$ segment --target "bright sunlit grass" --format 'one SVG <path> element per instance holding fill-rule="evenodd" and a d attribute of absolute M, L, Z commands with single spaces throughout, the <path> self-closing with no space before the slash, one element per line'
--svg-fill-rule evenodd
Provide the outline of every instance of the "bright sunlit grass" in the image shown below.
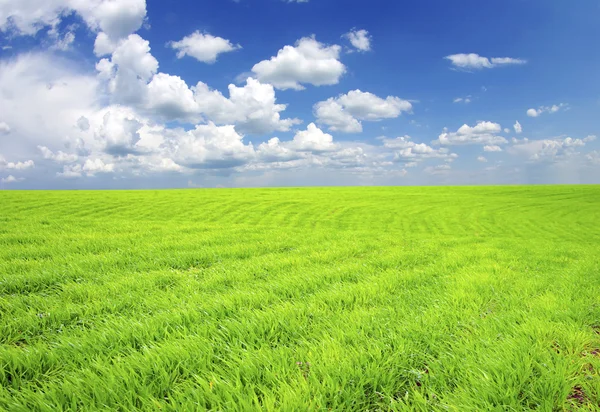
<path fill-rule="evenodd" d="M 0 192 L 0 410 L 257 410 L 452 410 L 598 410 L 600 406 L 600 188 L 596 186 L 411 188 L 350 188 L 96 192 Z"/>

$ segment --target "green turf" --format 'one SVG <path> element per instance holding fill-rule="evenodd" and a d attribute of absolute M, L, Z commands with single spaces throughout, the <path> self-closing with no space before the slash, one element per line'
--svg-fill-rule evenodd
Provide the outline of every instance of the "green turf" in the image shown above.
<path fill-rule="evenodd" d="M 459 411 L 600 410 L 600 186 L 524 187 L 402 188 L 342 188 L 62 192 L 0 192 L 0 410 L 222 410 L 346 411 L 387 410 Z"/>

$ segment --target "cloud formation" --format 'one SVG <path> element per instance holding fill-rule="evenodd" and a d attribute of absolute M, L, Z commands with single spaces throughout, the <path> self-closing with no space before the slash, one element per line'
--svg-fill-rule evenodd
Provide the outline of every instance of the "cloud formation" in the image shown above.
<path fill-rule="evenodd" d="M 329 98 L 328 100 L 316 103 L 313 108 L 314 113 L 318 123 L 329 126 L 329 130 L 348 133 L 357 133 L 362 131 L 362 126 L 361 121 L 379 121 L 383 119 L 389 119 L 398 117 L 403 112 L 412 112 L 412 105 L 409 101 L 393 96 L 389 96 L 384 99 L 368 92 L 363 92 L 357 89 L 341 95 L 336 98 Z"/>
<path fill-rule="evenodd" d="M 552 114 L 562 110 L 569 110 L 569 105 L 565 103 L 561 103 L 557 105 L 547 106 L 541 106 L 537 109 L 533 108 L 527 110 L 526 114 L 530 117 L 537 117 L 545 113 Z"/>
<path fill-rule="evenodd" d="M 474 53 L 466 54 L 463 53 L 459 54 L 455 54 L 444 57 L 449 60 L 454 67 L 462 69 L 471 69 L 475 70 L 486 69 L 510 65 L 522 65 L 527 63 L 527 61 L 523 59 L 506 57 L 501 57 L 487 58 Z"/>
<path fill-rule="evenodd" d="M 503 130 L 499 124 L 487 121 L 482 121 L 472 127 L 465 124 L 458 129 L 457 132 L 445 132 L 439 135 L 438 139 L 433 143 L 444 145 L 468 145 L 472 144 L 491 145 L 498 145 L 507 143 L 507 141 L 504 137 L 497 135 Z"/>
<path fill-rule="evenodd" d="M 347 33 L 343 36 L 348 40 L 355 49 L 361 52 L 371 51 L 371 41 L 372 39 L 368 31 L 363 29 L 359 30 L 354 29 Z"/>
<path fill-rule="evenodd" d="M 214 36 L 208 33 L 204 33 L 197 31 L 180 40 L 168 43 L 168 46 L 177 51 L 177 57 L 180 59 L 186 56 L 192 57 L 201 62 L 212 64 L 216 62 L 217 58 L 220 54 L 230 52 L 241 49 L 240 44 L 234 44 L 223 38 Z"/>
<path fill-rule="evenodd" d="M 310 84 L 316 86 L 330 85 L 337 84 L 342 76 L 346 71 L 346 66 L 339 61 L 341 48 L 338 44 L 329 46 L 321 43 L 313 36 L 303 38 L 297 41 L 295 46 L 286 46 L 279 51 L 277 55 L 268 60 L 261 61 L 253 66 L 252 71 L 259 81 L 272 84 L 276 88 L 284 90 L 288 89 L 301 90 L 305 88 L 304 84 Z"/>

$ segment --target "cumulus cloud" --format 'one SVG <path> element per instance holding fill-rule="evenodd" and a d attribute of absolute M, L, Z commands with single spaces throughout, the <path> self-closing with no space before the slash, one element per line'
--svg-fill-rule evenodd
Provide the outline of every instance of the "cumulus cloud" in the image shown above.
<path fill-rule="evenodd" d="M 81 73 L 67 61 L 57 56 L 44 53 L 20 54 L 11 60 L 0 61 L 0 113 L 10 119 L 11 139 L 7 139 L 5 143 L 15 152 L 23 152 L 38 145 L 49 146 L 77 134 L 76 122 L 82 115 L 96 110 L 98 102 L 98 82 L 95 76 Z"/>
<path fill-rule="evenodd" d="M 204 33 L 197 31 L 183 38 L 182 40 L 168 43 L 170 47 L 177 51 L 177 57 L 181 59 L 186 55 L 194 58 L 201 62 L 212 64 L 216 62 L 218 55 L 223 53 L 230 52 L 241 49 L 240 45 L 231 43 L 230 41 L 220 37 L 213 36 L 208 33 Z"/>
<path fill-rule="evenodd" d="M 478 69 L 491 68 L 509 65 L 518 65 L 527 64 L 526 60 L 508 57 L 494 58 L 487 58 L 474 53 L 470 53 L 468 54 L 457 54 L 446 56 L 445 59 L 449 60 L 454 67 L 462 69 Z"/>
<path fill-rule="evenodd" d="M 29 169 L 35 167 L 35 164 L 33 160 L 29 160 L 22 162 L 6 162 L 1 159 L 0 160 L 0 168 L 7 169 L 20 170 L 24 170 Z"/>
<path fill-rule="evenodd" d="M 517 121 L 516 122 L 513 127 L 514 127 L 515 133 L 520 134 L 522 133 L 522 128 L 521 124 Z"/>
<path fill-rule="evenodd" d="M 486 152 L 499 152 L 503 151 L 501 147 L 497 145 L 485 145 L 483 149 Z"/>
<path fill-rule="evenodd" d="M 272 85 L 263 83 L 255 79 L 248 78 L 244 87 L 238 87 L 232 84 L 228 86 L 230 96 L 228 100 L 218 92 L 210 90 L 207 85 L 200 83 L 195 87 L 194 98 L 198 105 L 201 113 L 214 122 L 222 124 L 229 123 L 235 123 L 238 130 L 243 133 L 263 134 L 275 131 L 289 131 L 291 127 L 302 122 L 298 119 L 282 118 L 281 114 L 288 105 L 276 103 L 275 91 Z"/>
<path fill-rule="evenodd" d="M 371 38 L 368 31 L 363 29 L 361 30 L 356 30 L 354 29 L 347 33 L 342 36 L 350 41 L 351 45 L 357 50 L 361 52 L 371 51 Z"/>
<path fill-rule="evenodd" d="M 436 149 L 424 143 L 415 143 L 410 136 L 406 135 L 391 139 L 389 138 L 381 138 L 384 147 L 393 150 L 394 161 L 403 161 L 408 162 L 404 167 L 413 167 L 416 163 L 426 159 L 443 159 L 450 162 L 457 158 L 457 154 L 451 152 L 445 148 Z"/>
<path fill-rule="evenodd" d="M 55 153 L 46 146 L 38 146 L 38 150 L 39 149 L 44 159 L 51 160 L 60 163 L 72 163 L 78 160 L 79 156 L 75 154 L 69 154 L 59 150 L 59 151 Z"/>
<path fill-rule="evenodd" d="M 544 113 L 551 113 L 549 114 L 555 113 L 562 110 L 567 110 L 569 109 L 569 105 L 565 103 L 561 103 L 557 105 L 547 106 L 541 106 L 537 109 L 532 108 L 527 110 L 526 114 L 530 117 L 537 117 Z"/>
<path fill-rule="evenodd" d="M 434 143 L 445 145 L 466 145 L 471 144 L 494 145 L 504 144 L 508 142 L 504 137 L 496 135 L 503 130 L 499 124 L 487 121 L 483 121 L 472 127 L 465 124 L 456 131 L 451 133 L 446 131 L 440 135 Z"/>
<path fill-rule="evenodd" d="M 262 61 L 253 66 L 252 71 L 262 83 L 269 83 L 280 89 L 288 89 L 301 90 L 305 88 L 303 84 L 311 84 L 317 86 L 337 84 L 342 76 L 346 71 L 346 67 L 339 60 L 341 48 L 338 44 L 329 46 L 317 41 L 314 36 L 303 38 L 297 41 L 295 46 L 286 46 L 270 59 Z"/>
<path fill-rule="evenodd" d="M 577 153 L 577 149 L 585 146 L 587 142 L 582 139 L 568 137 L 561 138 L 534 140 L 517 140 L 507 151 L 512 155 L 524 157 L 531 161 L 554 161 L 568 157 Z"/>
<path fill-rule="evenodd" d="M 47 27 L 57 27 L 65 16 L 73 12 L 77 13 L 86 23 L 91 30 L 105 32 L 110 38 L 117 40 L 137 31 L 142 25 L 146 16 L 146 0 L 31 0 L 26 1 L 18 0 L 5 0 L 0 5 L 0 31 L 10 31 L 17 35 L 34 35 L 39 31 Z"/>
<path fill-rule="evenodd" d="M 394 96 L 389 96 L 384 99 L 377 96 L 371 93 L 358 90 L 353 90 L 336 98 L 332 98 L 315 104 L 313 109 L 318 123 L 329 126 L 329 130 L 343 132 L 354 133 L 362 131 L 362 125 L 360 121 L 378 121 L 383 119 L 394 118 L 400 116 L 402 112 L 412 112 L 412 103 Z"/>
<path fill-rule="evenodd" d="M 300 119 L 282 118 L 281 114 L 288 105 L 276 103 L 275 89 L 269 84 L 263 84 L 256 79 L 248 78 L 245 85 L 241 87 L 229 85 L 229 98 L 225 97 L 218 91 L 210 89 L 205 83 L 199 82 L 195 87 L 189 88 L 185 82 L 177 76 L 158 73 L 148 85 L 146 102 L 143 109 L 147 112 L 166 120 L 180 119 L 195 122 L 206 119 L 222 125 L 229 124 L 235 124 L 237 130 L 242 133 L 263 134 L 275 131 L 289 131 L 291 127 L 300 123 Z"/>
<path fill-rule="evenodd" d="M 293 139 L 291 146 L 295 149 L 299 151 L 325 152 L 334 150 L 336 147 L 334 144 L 332 135 L 325 133 L 313 123 L 310 123 L 306 130 L 297 132 Z"/>
<path fill-rule="evenodd" d="M 275 131 L 289 131 L 291 127 L 300 123 L 300 119 L 282 118 L 281 114 L 287 106 L 276 102 L 274 86 L 249 77 L 243 87 L 229 85 L 229 99 L 222 95 L 219 91 L 211 89 L 207 84 L 200 82 L 190 88 L 181 77 L 158 72 L 158 61 L 151 55 L 149 42 L 134 34 L 119 42 L 110 59 L 102 59 L 97 65 L 99 77 L 105 81 L 113 103 L 132 106 L 147 116 L 156 118 L 162 121 L 170 121 L 177 120 L 192 123 L 211 121 L 219 125 L 234 124 L 240 133 L 263 134 Z"/>
<path fill-rule="evenodd" d="M 477 159 L 479 162 L 483 162 L 484 163 L 488 161 L 484 156 L 478 156 Z"/>

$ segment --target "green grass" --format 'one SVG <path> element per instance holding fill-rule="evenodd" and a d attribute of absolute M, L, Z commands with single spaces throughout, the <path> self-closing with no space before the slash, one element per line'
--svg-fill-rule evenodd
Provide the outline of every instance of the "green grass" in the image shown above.
<path fill-rule="evenodd" d="M 0 192 L 0 410 L 16 411 L 103 410 L 285 410 L 522 411 L 600 410 L 600 186 L 523 187 L 403 188 L 347 188 L 62 192 Z"/>

